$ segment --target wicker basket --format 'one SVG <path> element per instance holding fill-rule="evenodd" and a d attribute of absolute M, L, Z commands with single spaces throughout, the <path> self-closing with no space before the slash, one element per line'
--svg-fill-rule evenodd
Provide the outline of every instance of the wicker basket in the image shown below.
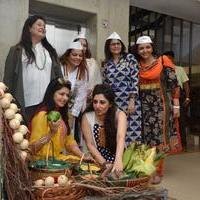
<path fill-rule="evenodd" d="M 109 181 L 111 180 L 106 180 L 106 184 L 110 187 L 129 187 L 136 188 L 138 190 L 143 190 L 147 188 L 150 181 L 150 176 L 144 176 L 146 177 L 136 178 L 131 179 L 119 180 L 115 180 Z"/>
<path fill-rule="evenodd" d="M 57 186 L 55 187 L 40 187 L 34 188 L 33 195 L 34 193 L 35 200 L 71 200 L 77 200 L 82 199 L 85 195 L 86 197 L 86 189 L 84 189 L 84 188 L 71 185 L 70 186 L 62 187 Z"/>
<path fill-rule="evenodd" d="M 33 182 L 34 181 L 39 179 L 43 179 L 49 176 L 51 176 L 55 178 L 55 179 L 59 176 L 64 174 L 68 177 L 71 177 L 71 170 L 69 169 L 64 169 L 60 170 L 62 169 L 51 171 L 47 170 L 31 169 L 30 171 L 30 175 Z"/>

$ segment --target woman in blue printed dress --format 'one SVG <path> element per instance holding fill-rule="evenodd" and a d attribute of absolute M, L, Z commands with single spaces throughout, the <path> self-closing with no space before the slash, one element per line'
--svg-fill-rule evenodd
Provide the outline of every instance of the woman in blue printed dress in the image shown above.
<path fill-rule="evenodd" d="M 114 92 L 115 94 L 115 101 L 118 107 L 126 113 L 127 115 L 128 124 L 126 138 L 126 146 L 127 146 L 134 141 L 141 142 L 141 108 L 138 91 L 138 67 L 137 62 L 132 54 L 127 54 L 125 51 L 125 47 L 119 35 L 115 31 L 106 39 L 104 54 L 105 52 L 105 59 L 103 75 L 104 77 L 104 83 L 109 84 Z"/>

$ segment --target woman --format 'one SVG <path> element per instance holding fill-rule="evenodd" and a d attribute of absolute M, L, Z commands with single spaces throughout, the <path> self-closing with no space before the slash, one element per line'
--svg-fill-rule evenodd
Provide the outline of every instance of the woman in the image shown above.
<path fill-rule="evenodd" d="M 5 65 L 4 80 L 5 84 L 8 86 L 10 91 L 14 96 L 19 103 L 23 113 L 28 123 L 30 118 L 35 111 L 39 103 L 41 103 L 43 97 L 46 89 L 50 81 L 51 80 L 56 77 L 62 76 L 60 67 L 58 63 L 57 54 L 55 50 L 49 43 L 46 38 L 46 32 L 45 28 L 46 22 L 44 18 L 40 16 L 35 15 L 29 17 L 24 24 L 20 42 L 11 48 L 7 57 Z"/>
<path fill-rule="evenodd" d="M 116 171 L 118 172 L 123 170 L 122 156 L 124 150 L 125 136 L 127 127 L 126 114 L 118 109 L 115 104 L 115 96 L 109 85 L 100 84 L 96 85 L 93 91 L 92 98 L 93 100 L 91 104 L 86 110 L 83 115 L 81 125 L 82 131 L 87 147 L 89 151 L 93 157 L 100 165 L 105 165 L 106 162 L 113 163 L 112 171 Z"/>
<path fill-rule="evenodd" d="M 54 157 L 59 160 L 74 159 L 80 159 L 83 155 L 73 137 L 70 133 L 70 128 L 68 122 L 68 104 L 71 87 L 71 83 L 62 78 L 58 78 L 51 81 L 47 88 L 44 98 L 39 110 L 35 114 L 31 122 L 31 126 L 30 131 L 31 129 L 30 142 L 30 147 L 35 160 L 46 159 L 46 155 L 49 154 L 50 156 L 53 155 L 53 148 L 54 150 Z M 56 111 L 60 113 L 61 117 L 58 121 L 54 122 L 48 121 L 47 117 L 50 111 Z M 70 153 L 76 156 L 65 155 L 66 151 Z"/>
<path fill-rule="evenodd" d="M 140 94 L 142 106 L 142 122 L 144 142 L 151 146 L 156 146 L 162 151 L 168 153 L 174 153 L 178 152 L 182 150 L 179 131 L 178 127 L 179 107 L 179 91 L 173 63 L 165 56 L 157 57 L 154 50 L 151 38 L 148 36 L 140 36 L 136 42 L 137 56 L 139 64 L 139 76 Z M 163 176 L 162 163 L 160 163 L 160 168 L 158 174 L 159 176 Z"/>
<path fill-rule="evenodd" d="M 138 68 L 137 63 L 133 55 L 125 53 L 125 47 L 119 35 L 115 32 L 109 36 L 106 41 L 105 46 L 105 55 L 104 74 L 103 72 L 104 78 L 104 83 L 109 84 L 114 92 L 116 97 L 115 100 L 117 106 L 127 114 L 128 125 L 126 139 L 126 144 L 127 146 L 134 141 L 141 142 L 141 110 L 138 92 Z"/>
<path fill-rule="evenodd" d="M 89 76 L 88 89 L 88 93 L 87 91 L 88 97 L 88 103 L 90 99 L 90 98 L 92 94 L 92 91 L 95 85 L 103 83 L 102 82 L 102 78 L 101 74 L 100 69 L 97 64 L 96 60 L 93 58 L 92 57 L 91 52 L 89 48 L 88 42 L 84 34 L 79 34 L 75 40 L 73 41 L 80 41 L 81 44 L 83 48 L 83 51 L 85 55 L 87 66 Z"/>
<path fill-rule="evenodd" d="M 70 81 L 72 85 L 71 98 L 71 104 L 69 105 L 71 116 L 70 129 L 71 127 L 73 134 L 74 132 L 74 128 L 75 120 L 85 108 L 86 106 L 87 91 L 88 81 L 88 72 L 87 70 L 85 58 L 82 45 L 79 41 L 75 42 L 72 42 L 69 47 L 63 55 L 61 56 L 60 60 L 64 77 Z M 78 135 L 76 139 L 80 139 L 80 135 Z"/>

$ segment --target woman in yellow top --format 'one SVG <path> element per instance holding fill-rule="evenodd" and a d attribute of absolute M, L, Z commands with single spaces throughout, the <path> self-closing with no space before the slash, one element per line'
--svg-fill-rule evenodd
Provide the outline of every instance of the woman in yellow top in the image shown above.
<path fill-rule="evenodd" d="M 30 126 L 31 135 L 30 136 L 30 146 L 33 156 L 33 160 L 45 159 L 47 155 L 51 156 L 54 154 L 55 159 L 61 160 L 74 159 L 80 159 L 83 155 L 78 146 L 72 135 L 70 134 L 70 130 L 68 122 L 68 115 L 67 117 L 68 110 L 68 106 L 69 96 L 71 88 L 71 83 L 62 78 L 59 78 L 52 80 L 48 86 L 42 103 L 38 110 L 32 119 Z M 47 116 L 50 111 L 58 111 L 62 117 L 58 121 L 52 122 L 47 119 Z"/>

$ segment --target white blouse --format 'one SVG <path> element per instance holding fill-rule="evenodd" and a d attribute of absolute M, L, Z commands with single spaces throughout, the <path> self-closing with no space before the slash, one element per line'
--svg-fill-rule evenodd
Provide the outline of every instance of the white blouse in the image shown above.
<path fill-rule="evenodd" d="M 23 81 L 24 93 L 25 107 L 36 105 L 42 102 L 46 89 L 50 81 L 51 73 L 52 61 L 48 51 L 43 47 L 41 43 L 37 43 L 33 49 L 33 50 L 35 54 L 35 61 L 31 63 L 28 63 L 28 59 L 25 53 L 25 51 L 23 48 L 22 55 L 22 65 Z"/>

